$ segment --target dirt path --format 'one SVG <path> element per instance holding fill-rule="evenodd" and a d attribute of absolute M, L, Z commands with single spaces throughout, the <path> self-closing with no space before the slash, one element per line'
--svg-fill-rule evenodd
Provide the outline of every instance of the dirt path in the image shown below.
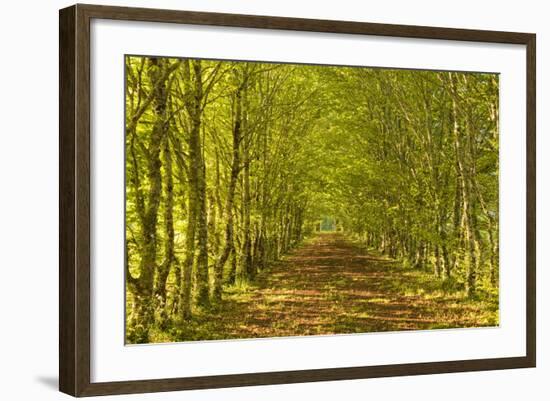
<path fill-rule="evenodd" d="M 398 266 L 396 262 L 380 256 L 369 254 L 339 234 L 321 234 L 314 238 L 267 271 L 261 273 L 254 284 L 244 290 L 233 290 L 226 293 L 224 302 L 219 312 L 201 316 L 196 322 L 179 334 L 182 339 L 218 339 L 368 332 L 458 327 L 489 326 L 497 324 L 497 305 L 484 301 L 465 300 L 461 293 L 442 292 L 440 280 L 435 280 L 429 273 Z"/>

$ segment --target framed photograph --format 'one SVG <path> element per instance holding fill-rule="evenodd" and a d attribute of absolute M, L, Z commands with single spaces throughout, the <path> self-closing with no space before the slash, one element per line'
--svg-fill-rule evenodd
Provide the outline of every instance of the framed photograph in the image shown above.
<path fill-rule="evenodd" d="M 60 10 L 60 391 L 76 396 L 134 393 L 535 367 L 535 34 L 85 5 L 77 5 Z"/>

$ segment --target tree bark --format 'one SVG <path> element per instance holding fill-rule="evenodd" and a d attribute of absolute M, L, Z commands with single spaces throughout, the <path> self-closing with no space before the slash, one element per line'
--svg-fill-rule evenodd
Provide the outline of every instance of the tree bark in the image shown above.
<path fill-rule="evenodd" d="M 175 262 L 174 239 L 174 229 L 173 208 L 174 204 L 173 183 L 172 156 L 170 146 L 170 142 L 165 137 L 163 153 L 164 159 L 165 183 L 164 216 L 164 234 L 165 238 L 164 251 L 164 262 L 159 266 L 155 288 L 155 293 L 158 299 L 161 316 L 163 321 L 167 318 L 166 313 L 166 308 L 167 296 L 166 289 L 167 279 L 172 266 Z"/>
<path fill-rule="evenodd" d="M 165 62 L 155 58 L 151 58 L 149 68 L 149 76 L 152 86 L 152 101 L 155 120 L 152 128 L 148 150 L 147 167 L 147 174 L 149 185 L 146 204 L 141 223 L 141 258 L 139 266 L 139 278 L 134 295 L 134 299 L 136 315 L 133 327 L 133 343 L 144 343 L 149 342 L 149 331 L 154 321 L 154 304 L 153 300 L 154 284 L 154 279 L 157 267 L 156 263 L 157 239 L 156 230 L 162 185 L 160 151 L 165 132 L 166 104 L 167 94 L 166 81 L 168 77 L 165 73 Z"/>
<path fill-rule="evenodd" d="M 234 235 L 233 218 L 234 220 L 233 210 L 235 191 L 240 171 L 240 147 L 242 136 L 242 97 L 243 83 L 236 89 L 234 100 L 235 107 L 233 128 L 232 133 L 232 158 L 230 176 L 227 192 L 227 196 L 224 215 L 226 216 L 225 237 L 225 244 L 217 260 L 214 271 L 215 275 L 213 297 L 216 302 L 221 301 L 223 274 L 223 269 L 231 253 L 234 252 Z"/>
<path fill-rule="evenodd" d="M 462 233 L 466 250 L 464 259 L 466 267 L 466 274 L 465 287 L 467 294 L 471 297 L 475 293 L 476 275 L 476 268 L 477 260 L 475 250 L 475 242 L 471 219 L 473 211 L 471 203 L 471 188 L 468 161 L 466 155 L 467 149 L 464 149 L 461 139 L 459 129 L 459 121 L 457 103 L 457 84 L 456 79 L 453 73 L 449 73 L 450 77 L 452 94 L 452 116 L 453 136 L 456 159 L 456 165 L 457 175 L 461 193 L 461 201 Z"/>
<path fill-rule="evenodd" d="M 201 60 L 193 60 L 194 92 L 190 106 L 190 113 L 192 122 L 192 126 L 190 136 L 190 155 L 192 174 L 195 174 L 195 180 L 197 199 L 197 238 L 198 252 L 195 270 L 195 304 L 202 306 L 208 306 L 209 300 L 208 247 L 208 229 L 206 199 L 206 168 L 203 156 L 203 146 L 201 138 L 203 89 Z"/>

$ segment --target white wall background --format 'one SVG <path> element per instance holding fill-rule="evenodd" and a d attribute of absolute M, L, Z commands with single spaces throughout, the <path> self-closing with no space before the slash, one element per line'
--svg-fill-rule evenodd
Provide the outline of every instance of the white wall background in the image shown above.
<path fill-rule="evenodd" d="M 55 400 L 68 398 L 57 391 L 58 226 L 57 221 L 58 161 L 58 9 L 72 4 L 66 0 L 4 2 L 0 18 L 0 270 L 0 398 L 8 400 Z M 466 399 L 531 400 L 546 400 L 550 393 L 546 379 L 550 374 L 550 349 L 546 344 L 550 320 L 547 314 L 550 304 L 549 291 L 544 289 L 548 276 L 544 269 L 550 262 L 550 248 L 544 245 L 550 240 L 549 191 L 546 183 L 550 181 L 549 136 L 542 134 L 550 129 L 550 118 L 545 112 L 550 106 L 550 82 L 546 73 L 550 70 L 550 27 L 545 2 L 533 0 L 515 1 L 482 1 L 463 0 L 455 2 L 391 0 L 368 3 L 355 0 L 341 0 L 328 2 L 285 0 L 258 1 L 234 0 L 185 0 L 127 1 L 119 0 L 114 3 L 103 1 L 94 2 L 105 4 L 345 20 L 533 32 L 537 33 L 538 59 L 538 213 L 538 368 L 532 369 L 287 385 L 111 397 L 101 399 L 156 400 L 248 400 L 315 399 L 320 400 L 353 399 L 462 400 Z"/>

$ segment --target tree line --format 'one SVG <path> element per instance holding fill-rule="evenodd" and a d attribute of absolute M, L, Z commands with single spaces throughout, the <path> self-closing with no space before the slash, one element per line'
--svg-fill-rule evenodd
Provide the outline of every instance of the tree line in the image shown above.
<path fill-rule="evenodd" d="M 391 70 L 128 56 L 126 60 L 126 236 L 127 342 L 148 343 L 154 330 L 167 331 L 174 325 L 189 322 L 203 309 L 221 308 L 224 287 L 245 285 L 314 230 L 322 214 L 335 216 L 347 234 L 414 268 L 432 268 L 435 276 L 460 282 L 471 296 L 482 283 L 495 287 L 498 282 L 498 75 Z"/>
<path fill-rule="evenodd" d="M 311 106 L 313 90 L 306 81 L 293 79 L 293 69 L 275 65 L 164 58 L 126 57 L 126 268 L 129 308 L 127 337 L 130 342 L 146 342 L 153 324 L 163 327 L 173 319 L 191 320 L 195 309 L 220 303 L 224 284 L 244 284 L 302 239 L 307 198 L 301 176 L 308 167 L 307 158 L 301 157 L 305 144 L 301 139 L 307 135 L 317 117 Z"/>
<path fill-rule="evenodd" d="M 337 178 L 328 182 L 333 207 L 337 209 L 346 229 L 368 245 L 412 267 L 433 269 L 434 276 L 461 281 L 468 295 L 472 297 L 480 286 L 495 289 L 498 283 L 498 74 L 395 70 L 351 69 L 347 71 L 335 71 L 334 76 L 338 93 L 333 108 L 340 121 L 334 128 L 338 133 L 324 147 L 335 156 L 329 168 Z"/>

